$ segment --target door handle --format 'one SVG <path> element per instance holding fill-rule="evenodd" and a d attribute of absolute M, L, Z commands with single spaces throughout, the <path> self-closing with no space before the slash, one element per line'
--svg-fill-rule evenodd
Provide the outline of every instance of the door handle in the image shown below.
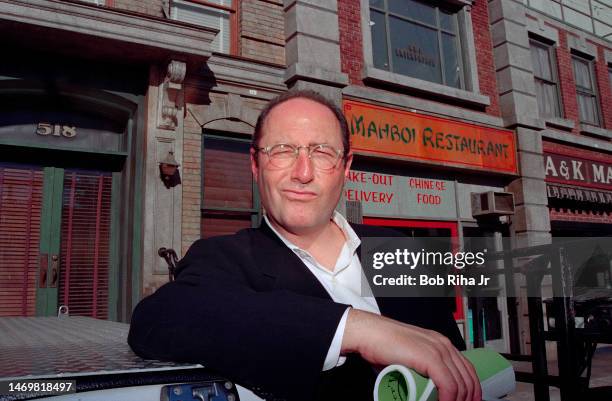
<path fill-rule="evenodd" d="M 59 257 L 56 253 L 51 256 L 51 281 L 49 287 L 54 288 L 58 287 L 57 286 L 59 269 Z"/>
<path fill-rule="evenodd" d="M 47 278 L 48 262 L 48 254 L 45 253 L 40 255 L 39 264 L 39 288 L 46 288 L 47 284 L 46 282 Z"/>

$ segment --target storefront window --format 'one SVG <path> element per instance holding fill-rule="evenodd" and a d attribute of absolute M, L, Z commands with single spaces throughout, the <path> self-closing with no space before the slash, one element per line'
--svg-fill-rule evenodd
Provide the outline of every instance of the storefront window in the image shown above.
<path fill-rule="evenodd" d="M 561 112 L 559 92 L 559 88 L 556 70 L 556 61 L 553 46 L 531 38 L 530 43 L 531 56 L 533 67 L 539 113 L 541 117 L 561 117 Z"/>
<path fill-rule="evenodd" d="M 463 88 L 462 64 L 458 28 L 457 13 L 437 6 L 414 0 L 370 0 L 370 19 L 374 67 L 396 73 L 457 88 Z"/>
<path fill-rule="evenodd" d="M 576 55 L 572 55 L 572 61 L 576 86 L 577 99 L 579 108 L 579 116 L 581 122 L 598 126 L 600 125 L 600 115 L 598 105 L 597 94 L 594 76 L 593 61 Z"/>
<path fill-rule="evenodd" d="M 203 141 L 202 186 L 202 209 L 201 234 L 203 238 L 218 235 L 232 234 L 241 229 L 255 226 L 259 220 L 259 205 L 250 168 L 249 150 L 250 142 L 246 140 L 205 135 Z"/>

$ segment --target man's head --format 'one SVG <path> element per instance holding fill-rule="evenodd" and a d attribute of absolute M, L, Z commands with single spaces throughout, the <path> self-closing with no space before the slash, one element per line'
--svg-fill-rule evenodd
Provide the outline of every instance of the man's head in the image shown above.
<path fill-rule="evenodd" d="M 330 110 L 337 120 L 340 126 L 340 131 L 344 153 L 345 161 L 350 152 L 350 145 L 348 124 L 340 108 L 334 103 L 318 93 L 311 90 L 292 90 L 283 93 L 270 101 L 261 112 L 257 120 L 252 140 L 252 147 L 256 148 L 260 147 L 260 142 L 262 135 L 263 125 L 271 111 L 277 106 L 289 100 L 298 98 L 311 100 L 324 106 Z"/>
<path fill-rule="evenodd" d="M 261 114 L 256 126 L 251 153 L 251 165 L 253 174 L 258 184 L 262 203 L 270 220 L 275 227 L 296 235 L 310 233 L 326 226 L 341 195 L 345 177 L 349 170 L 352 158 L 349 147 L 348 128 L 342 112 L 331 102 L 312 91 L 296 91 L 286 93 L 271 101 Z M 290 145 L 294 148 L 283 147 L 284 155 L 282 160 L 275 157 L 273 147 L 281 144 Z M 297 146 L 297 157 L 293 157 Z M 312 145 L 326 145 L 320 148 Z"/>

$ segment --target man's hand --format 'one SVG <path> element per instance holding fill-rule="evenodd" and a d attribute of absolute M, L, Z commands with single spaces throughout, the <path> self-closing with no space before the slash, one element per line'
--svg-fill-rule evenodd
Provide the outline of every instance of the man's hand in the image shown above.
<path fill-rule="evenodd" d="M 345 354 L 355 352 L 359 353 L 364 359 L 375 365 L 401 364 L 414 369 L 421 374 L 430 377 L 437 387 L 440 401 L 481 401 L 482 396 L 480 384 L 473 366 L 452 344 L 449 339 L 439 333 L 403 323 L 371 313 L 355 309 L 350 309 L 343 338 L 341 354 Z"/>

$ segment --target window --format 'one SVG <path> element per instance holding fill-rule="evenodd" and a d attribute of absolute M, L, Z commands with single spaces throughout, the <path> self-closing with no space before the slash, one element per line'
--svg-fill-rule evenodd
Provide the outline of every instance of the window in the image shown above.
<path fill-rule="evenodd" d="M 241 229 L 256 226 L 259 221 L 259 200 L 250 168 L 250 159 L 249 155 L 250 141 L 213 135 L 203 135 L 202 192 L 202 207 L 201 234 L 202 238 L 218 235 L 232 234 Z"/>
<path fill-rule="evenodd" d="M 530 39 L 530 46 L 534 75 L 539 113 L 541 117 L 561 117 L 561 106 L 559 92 L 559 87 L 556 68 L 556 61 L 553 46 L 544 43 L 533 39 Z"/>
<path fill-rule="evenodd" d="M 216 52 L 237 54 L 237 22 L 235 0 L 172 0 L 171 5 L 171 18 L 180 21 L 211 28 L 218 29 L 219 32 L 211 44 L 211 49 Z"/>
<path fill-rule="evenodd" d="M 597 97 L 597 92 L 594 78 L 593 61 L 576 55 L 572 55 L 572 61 L 578 102 L 579 116 L 581 122 L 597 126 L 600 126 L 600 116 Z"/>
<path fill-rule="evenodd" d="M 373 63 L 376 68 L 428 81 L 458 88 L 464 88 L 457 12 L 414 0 L 369 0 Z"/>

